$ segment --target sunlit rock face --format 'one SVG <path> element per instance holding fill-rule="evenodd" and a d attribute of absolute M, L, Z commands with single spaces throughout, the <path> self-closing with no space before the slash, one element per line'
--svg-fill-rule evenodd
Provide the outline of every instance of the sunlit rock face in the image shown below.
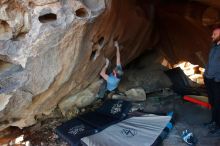
<path fill-rule="evenodd" d="M 143 0 L 0 0 L 0 110 L 0 130 L 10 126 L 17 126 L 22 128 L 36 123 L 36 119 L 42 115 L 48 115 L 58 106 L 63 113 L 73 108 L 72 105 L 82 107 L 88 105 L 93 101 L 99 86 L 99 73 L 105 62 L 105 56 L 112 60 L 113 66 L 115 59 L 115 50 L 113 46 L 114 40 L 118 40 L 121 46 L 121 58 L 123 66 L 127 64 L 146 50 L 158 49 L 164 57 L 172 63 L 176 63 L 179 61 L 186 60 L 196 64 L 200 64 L 204 65 L 207 59 L 210 43 L 210 26 L 219 20 L 219 2 L 202 0 L 192 2 L 184 1 L 180 3 L 170 0 L 151 1 Z M 66 107 L 64 103 L 69 103 Z"/>
<path fill-rule="evenodd" d="M 106 0 L 30 0 L 0 0 L 0 88 L 0 130 L 10 126 L 17 126 L 21 128 L 35 124 L 38 116 L 50 114 L 62 100 L 73 97 L 80 98 L 80 93 L 92 83 L 99 79 L 99 73 L 105 62 L 105 56 L 114 61 L 115 51 L 113 44 L 113 40 L 118 40 L 123 47 L 121 50 L 123 66 L 132 60 L 147 48 L 151 48 L 154 36 L 152 36 L 154 11 L 152 5 L 146 6 L 150 9 L 147 13 L 140 8 L 140 4 L 133 0 Z M 80 99 L 69 101 L 80 102 L 72 105 L 84 105 Z M 99 85 L 90 90 L 97 93 Z M 86 99 L 86 102 L 93 102 Z"/>

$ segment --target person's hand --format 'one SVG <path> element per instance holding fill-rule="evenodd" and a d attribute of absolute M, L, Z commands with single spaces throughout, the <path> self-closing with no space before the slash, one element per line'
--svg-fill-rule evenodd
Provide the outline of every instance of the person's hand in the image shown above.
<path fill-rule="evenodd" d="M 115 41 L 114 44 L 115 47 L 118 48 L 119 48 L 119 46 L 118 41 Z"/>
<path fill-rule="evenodd" d="M 107 68 L 109 65 L 109 60 L 110 59 L 106 58 L 106 62 L 105 67 Z"/>

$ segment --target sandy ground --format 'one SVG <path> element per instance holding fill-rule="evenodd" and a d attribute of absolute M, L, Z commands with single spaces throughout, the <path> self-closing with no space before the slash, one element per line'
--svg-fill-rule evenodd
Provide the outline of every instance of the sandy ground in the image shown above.
<path fill-rule="evenodd" d="M 192 103 L 187 102 L 180 100 L 182 99 L 176 99 L 178 100 L 174 100 L 169 104 L 174 104 L 174 113 L 176 113 L 176 120 L 175 118 L 176 123 L 173 129 L 166 139 L 164 140 L 163 145 L 164 146 L 186 146 L 186 144 L 182 141 L 181 136 L 183 130 L 190 130 L 198 140 L 197 146 L 220 146 L 220 137 L 212 137 L 208 135 L 208 131 L 206 127 L 202 126 L 204 122 L 210 121 L 210 111 L 205 108 L 199 106 Z"/>

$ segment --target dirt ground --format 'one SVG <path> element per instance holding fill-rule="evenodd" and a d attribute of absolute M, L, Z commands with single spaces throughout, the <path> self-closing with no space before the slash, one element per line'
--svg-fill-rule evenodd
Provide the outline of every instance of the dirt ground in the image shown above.
<path fill-rule="evenodd" d="M 207 128 L 203 126 L 203 123 L 210 121 L 210 110 L 207 109 L 198 105 L 185 101 L 182 100 L 180 96 L 171 96 L 169 97 L 165 97 L 161 100 L 160 98 L 160 102 L 150 102 L 152 103 L 147 102 L 148 107 L 146 105 L 145 110 L 149 111 L 153 108 L 148 108 L 151 107 L 158 107 L 153 110 L 164 111 L 174 111 L 175 115 L 175 123 L 174 127 L 167 137 L 163 142 L 161 145 L 164 146 L 187 146 L 187 144 L 183 141 L 181 137 L 182 131 L 187 130 L 191 131 L 198 140 L 197 146 L 220 146 L 220 137 L 214 137 L 208 136 L 208 132 Z"/>

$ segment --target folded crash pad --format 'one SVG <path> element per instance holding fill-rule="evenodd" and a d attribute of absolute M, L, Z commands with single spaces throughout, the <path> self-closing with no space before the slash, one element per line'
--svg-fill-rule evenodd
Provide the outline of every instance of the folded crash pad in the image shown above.
<path fill-rule="evenodd" d="M 114 118 L 120 119 L 124 119 L 126 117 L 132 106 L 132 103 L 129 101 L 113 99 L 105 101 L 103 105 L 99 108 L 96 111 L 96 112 L 101 114 L 104 115 Z"/>
<path fill-rule="evenodd" d="M 173 127 L 171 121 L 170 123 L 172 116 L 162 116 L 147 114 L 144 115 L 135 117 L 133 117 L 129 118 L 118 123 L 110 126 L 102 131 L 98 133 L 85 137 L 81 139 L 83 145 L 88 146 L 120 146 L 150 146 L 157 145 L 159 140 L 161 140 L 166 136 L 162 136 Z"/>
<path fill-rule="evenodd" d="M 89 135 L 97 133 L 99 131 L 96 128 L 89 125 L 81 121 L 80 119 L 76 118 L 69 121 L 68 121 L 55 129 L 55 130 L 58 135 L 72 146 L 78 146 L 82 137 L 89 136 Z"/>
<path fill-rule="evenodd" d="M 190 83 L 189 82 L 190 79 L 187 77 L 180 67 L 176 67 L 178 68 L 175 68 L 165 71 L 165 73 L 169 78 L 173 84 L 171 88 L 177 93 L 181 95 L 206 95 L 207 93 L 206 94 L 206 89 L 201 87 L 191 87 Z"/>

